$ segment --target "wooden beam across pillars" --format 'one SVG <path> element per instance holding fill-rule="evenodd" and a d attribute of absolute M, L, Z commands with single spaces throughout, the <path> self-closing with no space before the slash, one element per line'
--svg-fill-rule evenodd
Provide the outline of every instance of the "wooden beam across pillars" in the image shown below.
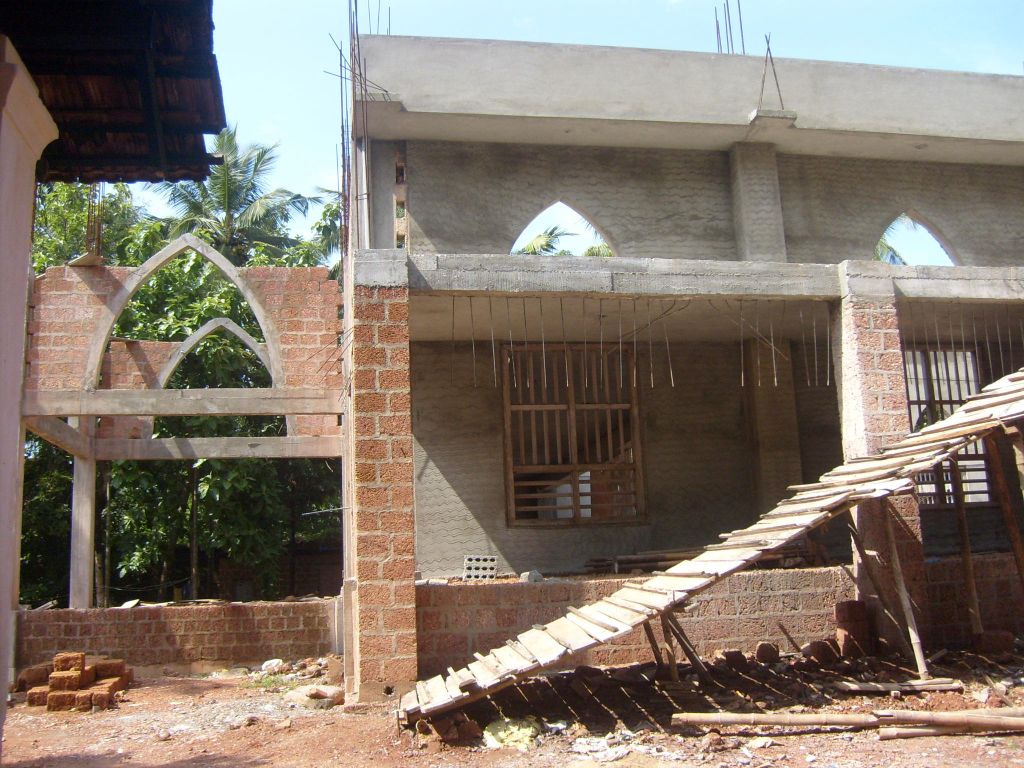
<path fill-rule="evenodd" d="M 101 438 L 95 440 L 95 459 L 100 460 L 188 460 L 204 458 L 215 459 L 246 458 L 333 458 L 342 456 L 343 438 L 338 436 L 227 437 L 201 438 Z"/>
<path fill-rule="evenodd" d="M 226 415 L 266 416 L 283 415 L 328 415 L 342 413 L 341 394 L 318 389 L 254 388 L 220 388 L 216 389 L 170 390 L 30 390 L 24 393 L 22 416 L 127 416 L 146 415 L 159 416 Z"/>
<path fill-rule="evenodd" d="M 25 417 L 24 422 L 27 429 L 57 447 L 77 457 L 91 458 L 94 450 L 93 443 L 78 430 L 56 417 L 49 416 Z"/>

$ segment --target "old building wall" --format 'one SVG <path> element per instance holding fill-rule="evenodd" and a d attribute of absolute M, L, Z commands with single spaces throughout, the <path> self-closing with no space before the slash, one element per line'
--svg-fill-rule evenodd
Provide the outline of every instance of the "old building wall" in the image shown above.
<path fill-rule="evenodd" d="M 711 152 L 465 143 L 407 142 L 411 250 L 417 253 L 507 253 L 532 218 L 559 199 L 588 217 L 619 256 L 658 257 L 735 260 L 729 160 L 725 152 Z"/>
<path fill-rule="evenodd" d="M 489 347 L 477 344 L 478 387 L 474 387 L 470 345 L 441 343 L 415 343 L 411 345 L 417 553 L 417 568 L 425 578 L 462 573 L 464 555 L 498 555 L 499 569 L 518 572 L 535 568 L 547 573 L 559 573 L 581 568 L 589 558 L 656 548 L 700 546 L 714 541 L 721 531 L 749 524 L 754 519 L 749 450 L 739 378 L 738 345 L 673 345 L 672 356 L 676 387 L 670 387 L 666 357 L 655 349 L 655 388 L 649 388 L 648 352 L 640 349 L 640 390 L 649 522 L 636 525 L 582 526 L 563 529 L 510 528 L 506 525 L 503 457 L 501 389 L 494 387 Z"/>
<path fill-rule="evenodd" d="M 919 163 L 790 155 L 777 156 L 788 260 L 798 262 L 836 263 L 850 259 L 868 259 L 884 230 L 900 213 L 911 212 L 947 249 L 957 264 L 975 266 L 999 266 L 1017 263 L 1024 241 L 1024 168 L 936 163 Z"/>

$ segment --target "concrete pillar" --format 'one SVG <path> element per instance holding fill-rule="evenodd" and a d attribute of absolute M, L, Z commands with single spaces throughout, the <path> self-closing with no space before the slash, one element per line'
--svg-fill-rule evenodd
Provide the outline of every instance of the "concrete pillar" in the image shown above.
<path fill-rule="evenodd" d="M 346 693 L 350 700 L 371 701 L 409 689 L 417 674 L 412 439 L 409 364 L 409 306 L 408 273 L 405 250 L 360 251 L 346 264 L 345 293 L 347 408 L 346 496 L 345 535 L 345 615 Z"/>
<path fill-rule="evenodd" d="M 27 311 L 31 274 L 30 254 L 35 172 L 35 165 L 44 147 L 57 137 L 57 129 L 41 101 L 33 81 L 10 41 L 0 34 L 0 399 L 5 405 L 0 411 L 0 592 L 4 602 L 0 604 L 0 691 L 7 692 L 13 664 L 15 613 L 18 604 L 24 435 L 19 412 L 24 371 Z M 7 707 L 0 705 L 0 732 Z"/>
<path fill-rule="evenodd" d="M 753 456 L 753 483 L 757 515 L 765 513 L 788 495 L 787 486 L 803 481 L 790 344 L 776 339 L 777 351 L 773 359 L 772 350 L 762 342 L 752 339 L 745 342 L 744 357 L 746 371 L 744 393 L 748 415 L 747 420 Z"/>
<path fill-rule="evenodd" d="M 93 607 L 94 592 L 95 528 L 96 504 L 96 459 L 76 456 L 74 459 L 70 546 L 69 608 L 82 609 Z M 95 418 L 82 418 L 79 429 L 85 438 L 91 439 L 93 435 Z"/>
<path fill-rule="evenodd" d="M 741 142 L 733 145 L 730 154 L 731 184 L 734 226 L 739 260 L 782 262 L 787 261 L 787 257 L 775 147 L 769 143 Z"/>
<path fill-rule="evenodd" d="M 905 435 L 910 430 L 900 332 L 893 285 L 886 265 L 874 262 L 849 261 L 839 264 L 840 298 L 836 321 L 833 325 L 835 361 L 844 454 L 846 460 L 875 452 Z M 915 498 L 904 496 L 892 502 L 895 512 L 895 530 L 904 577 L 910 592 L 919 626 L 927 639 L 929 624 L 920 512 Z M 855 509 L 854 518 L 867 550 L 878 552 L 882 572 L 889 573 L 889 550 L 882 515 L 885 511 L 879 502 L 864 502 Z M 863 566 L 854 556 L 854 568 L 858 591 L 863 596 L 873 591 Z M 878 605 L 872 605 L 876 625 L 883 637 L 892 637 L 896 628 L 882 617 Z M 890 604 L 899 605 L 896 593 L 890 590 Z"/>

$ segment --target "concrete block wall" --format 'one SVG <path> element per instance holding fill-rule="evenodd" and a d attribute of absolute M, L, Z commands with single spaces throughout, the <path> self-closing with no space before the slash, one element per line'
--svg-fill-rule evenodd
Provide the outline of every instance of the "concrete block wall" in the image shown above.
<path fill-rule="evenodd" d="M 929 638 L 934 647 L 965 647 L 971 642 L 971 629 L 967 608 L 968 602 L 964 581 L 962 563 L 958 556 L 927 561 L 925 568 L 928 583 L 927 590 L 931 621 Z M 985 630 L 1008 630 L 1019 636 L 1024 632 L 1024 598 L 1013 557 L 1010 553 L 974 555 L 974 566 L 981 619 Z"/>
<path fill-rule="evenodd" d="M 738 345 L 722 344 L 673 345 L 672 356 L 676 387 L 670 387 L 664 350 L 656 350 L 654 358 L 655 388 L 649 388 L 647 351 L 640 353 L 640 394 L 649 516 L 648 524 L 576 527 L 561 529 L 508 528 L 505 517 L 501 390 L 494 387 L 488 350 L 477 349 L 478 387 L 473 386 L 472 351 L 466 344 L 432 343 L 412 344 L 412 404 L 415 474 L 417 569 L 426 577 L 461 575 L 464 554 L 498 555 L 500 570 L 517 573 L 534 568 L 551 575 L 581 568 L 589 558 L 657 548 L 697 546 L 713 542 L 721 531 L 747 525 L 754 520 L 750 445 L 744 419 L 744 397 L 740 386 Z"/>
<path fill-rule="evenodd" d="M 590 218 L 619 256 L 725 260 L 746 259 L 825 263 L 869 259 L 884 230 L 900 213 L 908 212 L 931 231 L 963 265 L 996 266 L 1016 263 L 1024 233 L 1024 169 L 1017 167 L 903 162 L 795 155 L 775 155 L 769 145 L 732 159 L 724 152 L 409 141 L 408 147 L 410 250 L 416 253 L 505 253 L 534 216 L 560 199 Z M 373 192 L 391 199 L 391 184 Z M 392 247 L 393 242 L 380 242 L 373 247 Z M 742 183 L 731 180 L 742 169 Z"/>
<path fill-rule="evenodd" d="M 124 658 L 130 665 L 187 664 L 221 665 L 261 663 L 270 657 L 290 660 L 321 656 L 335 650 L 334 629 L 339 608 L 337 598 L 297 602 L 264 602 L 203 605 L 140 606 L 127 609 L 65 609 L 45 611 L 20 611 L 17 616 L 17 664 L 19 668 L 49 660 L 59 651 L 76 651 Z"/>
<path fill-rule="evenodd" d="M 734 260 L 737 256 L 732 219 L 729 159 L 727 153 L 613 148 L 555 147 L 533 145 L 412 142 L 407 142 L 408 208 L 410 218 L 409 250 L 416 253 L 506 253 L 535 216 L 559 199 L 579 211 L 595 225 L 618 256 Z M 390 187 L 373 193 L 391 196 Z"/>
<path fill-rule="evenodd" d="M 440 673 L 448 666 L 461 667 L 471 660 L 473 651 L 484 653 L 533 625 L 563 616 L 568 607 L 595 601 L 619 589 L 625 578 L 579 578 L 531 583 L 509 582 L 474 584 L 425 585 L 416 587 L 420 669 L 422 677 Z M 812 569 L 748 571 L 734 575 L 694 599 L 694 611 L 678 615 L 686 632 L 701 654 L 711 654 L 720 649 L 739 648 L 752 653 L 758 641 L 769 640 L 788 648 L 788 642 L 778 627 L 779 621 L 799 643 L 833 636 L 835 602 L 852 598 L 853 586 L 840 567 Z M 652 653 L 642 630 L 636 630 L 610 643 L 571 657 L 560 666 L 567 669 L 579 664 L 622 665 L 652 660 Z"/>

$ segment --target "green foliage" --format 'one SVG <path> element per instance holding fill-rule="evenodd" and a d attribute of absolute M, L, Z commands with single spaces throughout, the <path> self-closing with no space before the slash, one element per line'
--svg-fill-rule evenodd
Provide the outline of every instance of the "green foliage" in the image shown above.
<path fill-rule="evenodd" d="M 202 460 L 194 462 L 114 462 L 109 466 L 110 498 L 104 514 L 109 516 L 113 605 L 131 597 L 167 599 L 170 587 L 187 581 L 192 511 L 198 520 L 202 597 L 221 594 L 216 575 L 220 561 L 251 570 L 258 597 L 277 595 L 279 567 L 294 532 L 295 541 L 340 540 L 339 516 L 307 514 L 339 505 L 337 464 L 320 460 Z M 336 203 L 327 204 L 310 240 L 290 236 L 286 225 L 313 200 L 284 190 L 265 191 L 265 177 L 274 159 L 274 147 L 239 147 L 233 130 L 222 133 L 215 146 L 226 158 L 203 184 L 160 185 L 180 216 L 163 222 L 134 207 L 129 187 L 114 184 L 104 199 L 102 251 L 108 263 L 138 267 L 178 233 L 189 231 L 213 244 L 235 263 L 256 266 L 311 266 L 323 263 L 339 241 Z M 114 337 L 181 342 L 212 318 L 228 317 L 261 342 L 262 331 L 240 292 L 202 257 L 188 252 L 170 262 L 140 288 L 115 325 Z M 34 604 L 50 599 L 66 600 L 67 590 L 72 461 L 68 455 L 31 436 L 26 449 L 22 600 Z M 88 185 L 50 184 L 39 187 L 33 256 L 37 271 L 66 262 L 84 252 L 89 189 Z M 167 385 L 174 388 L 271 386 L 271 377 L 255 354 L 233 335 L 217 332 L 205 338 L 183 361 Z M 265 417 L 187 417 L 156 419 L 153 436 L 252 436 L 285 434 L 284 419 Z M 102 548 L 105 527 L 97 522 L 97 539 Z"/>
<path fill-rule="evenodd" d="M 37 188 L 32 254 L 35 271 L 42 272 L 48 267 L 62 265 L 85 253 L 90 185 L 60 182 L 40 184 Z M 105 258 L 114 259 L 123 240 L 129 236 L 142 217 L 133 203 L 130 189 L 124 184 L 113 184 L 102 198 L 100 217 L 102 222 L 101 253 Z"/>
<path fill-rule="evenodd" d="M 613 256 L 613 252 L 608 244 L 604 242 L 589 247 L 584 251 L 583 256 L 588 257 L 594 257 L 603 258 Z"/>
<path fill-rule="evenodd" d="M 299 240 L 288 233 L 287 224 L 295 213 L 306 214 L 310 202 L 319 202 L 318 198 L 304 196 L 284 189 L 267 190 L 267 176 L 276 162 L 276 146 L 253 145 L 239 146 L 235 128 L 226 128 L 216 137 L 212 152 L 222 158 L 223 164 L 212 166 L 208 179 L 202 182 L 163 183 L 157 186 L 176 214 L 170 222 L 170 237 L 190 232 L 209 242 L 235 265 L 245 264 L 258 246 L 270 253 L 280 255 L 299 244 Z"/>
<path fill-rule="evenodd" d="M 21 602 L 36 606 L 53 598 L 65 603 L 68 591 L 69 561 L 67 555 L 70 544 L 70 508 L 73 464 L 69 455 L 29 433 L 26 440 L 25 478 L 22 523 L 22 541 Z"/>
<path fill-rule="evenodd" d="M 558 249 L 559 242 L 563 237 L 572 236 L 576 234 L 560 228 L 556 224 L 535 236 L 515 253 L 525 255 L 558 255 L 571 254 L 571 252 Z"/>

